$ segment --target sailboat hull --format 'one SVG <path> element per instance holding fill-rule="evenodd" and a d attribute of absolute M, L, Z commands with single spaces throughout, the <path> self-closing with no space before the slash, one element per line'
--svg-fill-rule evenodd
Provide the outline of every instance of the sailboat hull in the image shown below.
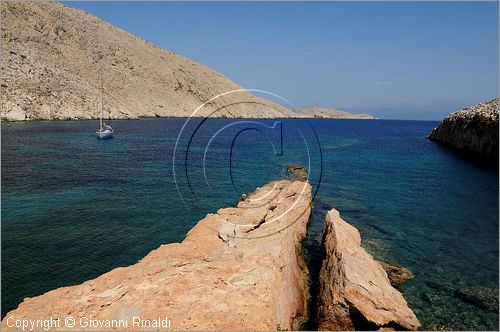
<path fill-rule="evenodd" d="M 113 138 L 113 131 L 109 130 L 104 130 L 102 131 L 96 131 L 97 139 L 109 139 Z"/>

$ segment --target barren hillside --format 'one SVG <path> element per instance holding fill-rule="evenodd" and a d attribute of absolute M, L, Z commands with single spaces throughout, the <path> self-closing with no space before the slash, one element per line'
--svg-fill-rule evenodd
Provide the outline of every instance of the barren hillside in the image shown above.
<path fill-rule="evenodd" d="M 1 2 L 2 51 L 2 94 L 1 103 L 2 119 L 10 120 L 65 119 L 84 119 L 97 118 L 100 112 L 101 94 L 100 67 L 103 73 L 103 96 L 105 117 L 124 119 L 142 117 L 188 117 L 202 104 L 217 95 L 242 88 L 218 72 L 184 57 L 160 48 L 111 25 L 83 11 L 55 2 Z M 214 100 L 195 114 L 197 116 L 262 118 L 297 117 L 294 112 L 269 101 L 256 97 L 245 91 L 227 94 Z"/>

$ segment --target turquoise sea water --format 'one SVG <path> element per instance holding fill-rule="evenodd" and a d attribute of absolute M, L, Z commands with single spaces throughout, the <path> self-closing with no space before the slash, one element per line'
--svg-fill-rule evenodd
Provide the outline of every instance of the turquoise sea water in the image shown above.
<path fill-rule="evenodd" d="M 438 122 L 367 120 L 283 120 L 273 128 L 275 120 L 237 123 L 232 120 L 190 121 L 177 139 L 186 119 L 146 119 L 133 121 L 113 121 L 117 137 L 107 141 L 96 141 L 94 132 L 96 121 L 64 121 L 2 124 L 2 317 L 24 299 L 58 287 L 80 283 L 119 266 L 130 265 L 161 244 L 182 240 L 189 229 L 207 213 L 237 202 L 240 196 L 273 179 L 287 176 L 286 165 L 303 163 L 310 169 L 311 181 L 316 194 L 306 247 L 312 276 L 316 277 L 320 263 L 319 248 L 325 212 L 334 206 L 346 220 L 360 229 L 365 248 L 377 258 L 407 266 L 417 275 L 400 289 L 426 329 L 498 329 L 498 313 L 463 300 L 456 294 L 461 290 L 484 286 L 498 292 L 498 175 L 440 145 L 424 138 Z"/>

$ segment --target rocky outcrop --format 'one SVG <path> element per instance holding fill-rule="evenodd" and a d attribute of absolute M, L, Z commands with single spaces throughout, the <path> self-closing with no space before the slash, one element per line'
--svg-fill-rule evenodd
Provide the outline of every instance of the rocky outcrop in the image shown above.
<path fill-rule="evenodd" d="M 303 109 L 296 109 L 292 110 L 296 113 L 296 117 L 328 118 L 345 119 L 376 119 L 374 115 L 368 114 L 353 114 L 348 112 L 335 109 L 331 108 L 307 108 Z"/>
<path fill-rule="evenodd" d="M 295 165 L 291 166 L 287 166 L 287 172 L 291 175 L 296 179 L 300 181 L 307 181 L 308 176 L 308 172 L 306 168 L 303 166 L 298 165 Z"/>
<path fill-rule="evenodd" d="M 119 329 L 148 330 L 164 330 L 164 327 L 137 325 L 160 318 L 164 323 L 168 317 L 170 330 L 275 330 L 277 325 L 283 329 L 299 329 L 308 318 L 308 304 L 309 294 L 308 273 L 301 250 L 301 241 L 305 238 L 311 203 L 311 186 L 306 182 L 284 180 L 273 182 L 258 189 L 235 207 L 221 209 L 217 213 L 208 215 L 189 232 L 183 242 L 164 245 L 153 251 L 135 265 L 115 269 L 97 278 L 75 286 L 60 288 L 36 297 L 25 299 L 16 310 L 10 311 L 2 321 L 2 330 L 6 330 L 17 319 L 43 319 L 59 317 L 62 321 L 56 330 L 97 330 L 108 329 L 105 324 L 123 322 Z M 75 324 L 72 329 L 64 324 L 65 317 L 73 317 Z M 96 322 L 92 326 L 86 325 L 90 321 Z"/>
<path fill-rule="evenodd" d="M 319 285 L 317 322 L 320 330 L 350 330 L 357 329 L 366 330 L 389 329 L 398 329 L 415 330 L 421 325 L 401 294 L 391 286 L 387 275 L 383 268 L 361 246 L 360 234 L 357 229 L 342 220 L 338 211 L 331 209 L 326 216 L 323 240 L 323 261 L 320 273 Z"/>
<path fill-rule="evenodd" d="M 428 138 L 434 140 L 448 144 L 460 150 L 481 155 L 492 158 L 498 158 L 499 126 L 499 98 L 486 102 L 453 113 L 444 119 L 440 125 L 432 131 Z"/>

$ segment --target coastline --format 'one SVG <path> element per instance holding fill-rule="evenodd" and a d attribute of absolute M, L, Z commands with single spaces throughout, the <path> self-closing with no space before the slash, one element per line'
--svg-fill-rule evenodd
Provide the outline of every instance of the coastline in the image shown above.
<path fill-rule="evenodd" d="M 318 282 L 312 281 L 304 255 L 303 242 L 306 238 L 312 209 L 311 184 L 302 180 L 276 180 L 258 188 L 235 207 L 223 208 L 199 221 L 186 235 L 182 242 L 165 244 L 150 252 L 136 264 L 116 268 L 95 278 L 73 286 L 60 287 L 38 296 L 24 299 L 17 308 L 7 313 L 1 322 L 3 330 L 48 326 L 52 330 L 165 329 L 188 330 L 224 329 L 235 330 L 301 330 L 308 326 L 317 326 L 321 330 L 369 329 L 392 328 L 415 330 L 421 325 L 400 292 L 392 287 L 384 267 L 362 248 L 360 235 L 356 228 L 341 219 L 338 211 L 334 209 L 327 213 L 323 235 L 323 260 Z M 319 290 L 311 288 L 315 284 L 319 284 Z"/>
<path fill-rule="evenodd" d="M 468 157 L 476 163 L 498 171 L 499 123 L 499 107 L 498 98 L 492 100 L 468 107 L 456 112 L 452 113 L 442 120 L 442 121 L 426 138 L 447 147 L 456 152 Z"/>

